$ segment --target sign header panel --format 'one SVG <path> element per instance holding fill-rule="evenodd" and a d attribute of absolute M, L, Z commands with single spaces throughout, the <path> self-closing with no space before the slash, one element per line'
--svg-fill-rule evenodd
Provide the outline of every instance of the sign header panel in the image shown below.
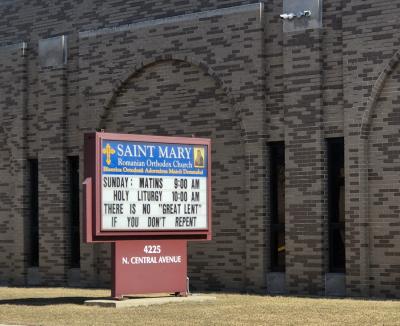
<path fill-rule="evenodd" d="M 197 145 L 150 143 L 127 141 L 120 141 L 102 140 L 102 173 L 112 175 L 133 174 L 131 175 L 164 176 L 201 177 L 207 177 L 207 145 Z"/>

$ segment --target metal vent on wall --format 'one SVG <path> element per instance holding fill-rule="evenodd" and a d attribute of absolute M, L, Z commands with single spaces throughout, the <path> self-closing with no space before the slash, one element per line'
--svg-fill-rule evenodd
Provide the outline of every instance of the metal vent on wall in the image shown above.
<path fill-rule="evenodd" d="M 67 63 L 67 36 L 64 35 L 60 36 L 44 39 L 39 40 L 38 50 L 39 58 L 39 63 L 41 67 L 61 67 Z"/>
<path fill-rule="evenodd" d="M 283 0 L 283 12 L 281 16 L 283 23 L 283 32 L 293 32 L 300 31 L 308 29 L 313 29 L 322 28 L 322 0 Z"/>

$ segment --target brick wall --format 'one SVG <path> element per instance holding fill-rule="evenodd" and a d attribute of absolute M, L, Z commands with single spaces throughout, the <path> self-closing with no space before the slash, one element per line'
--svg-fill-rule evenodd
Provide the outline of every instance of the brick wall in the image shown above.
<path fill-rule="evenodd" d="M 263 7 L 256 1 L 182 1 L 173 5 L 158 1 L 62 1 L 50 3 L 17 0 L 0 3 L 0 101 L 1 113 L 0 156 L 0 284 L 25 284 L 27 280 L 26 242 L 29 219 L 27 185 L 27 158 L 39 158 L 40 273 L 43 284 L 67 285 L 68 261 L 68 186 L 66 178 L 66 155 L 80 155 L 83 172 L 82 149 L 84 132 L 104 128 L 109 131 L 213 137 L 214 239 L 210 244 L 190 244 L 190 274 L 196 288 L 266 292 L 269 288 L 265 277 L 270 270 L 269 242 L 268 163 L 267 141 L 286 141 L 286 286 L 289 293 L 324 294 L 327 271 L 326 151 L 324 138 L 345 137 L 346 199 L 346 290 L 348 295 L 400 296 L 398 273 L 400 245 L 398 225 L 398 132 L 399 72 L 397 67 L 400 42 L 399 6 L 393 1 L 323 0 L 323 29 L 283 33 L 279 15 L 282 11 L 282 0 L 266 1 Z M 81 245 L 80 285 L 89 286 L 106 286 L 109 281 L 109 245 Z M 38 57 L 38 40 L 62 34 L 68 35 L 68 62 L 57 68 L 40 68 Z M 28 42 L 28 48 L 22 51 L 22 41 Z"/>

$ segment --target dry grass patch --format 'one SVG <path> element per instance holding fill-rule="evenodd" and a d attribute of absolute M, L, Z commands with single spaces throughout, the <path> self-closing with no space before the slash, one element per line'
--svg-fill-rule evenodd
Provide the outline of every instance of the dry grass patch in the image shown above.
<path fill-rule="evenodd" d="M 72 289 L 60 288 L 5 288 L 0 288 L 0 324 L 47 325 L 191 325 L 400 325 L 400 301 L 389 301 L 342 299 L 325 299 L 228 294 L 215 294 L 217 300 L 208 302 L 198 303 L 193 302 L 168 304 L 157 306 L 114 309 L 110 308 L 88 307 L 83 305 L 83 300 L 106 297 L 110 294 L 109 290 Z"/>

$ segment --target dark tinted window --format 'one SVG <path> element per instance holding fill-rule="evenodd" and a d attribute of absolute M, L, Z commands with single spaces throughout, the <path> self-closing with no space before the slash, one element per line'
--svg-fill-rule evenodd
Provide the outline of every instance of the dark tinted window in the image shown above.
<path fill-rule="evenodd" d="M 343 138 L 327 139 L 328 159 L 328 206 L 329 228 L 329 256 L 330 260 L 329 265 L 330 272 L 345 272 L 345 208 L 344 204 L 345 198 L 345 185 L 344 162 L 344 142 Z"/>
<path fill-rule="evenodd" d="M 38 190 L 39 192 L 38 183 L 38 159 L 28 159 L 29 179 L 29 189 L 30 193 L 29 210 L 30 217 L 29 222 L 29 238 L 28 259 L 28 263 L 30 267 L 35 267 L 39 266 L 39 226 L 38 215 L 39 211 L 38 200 Z"/>
<path fill-rule="evenodd" d="M 72 156 L 68 158 L 69 172 L 69 196 L 70 200 L 69 204 L 70 226 L 70 267 L 77 268 L 80 266 L 80 245 L 79 208 L 79 156 Z"/>
<path fill-rule="evenodd" d="M 270 152 L 270 199 L 271 221 L 271 267 L 272 271 L 285 271 L 285 167 L 284 142 L 278 142 L 269 144 Z"/>

